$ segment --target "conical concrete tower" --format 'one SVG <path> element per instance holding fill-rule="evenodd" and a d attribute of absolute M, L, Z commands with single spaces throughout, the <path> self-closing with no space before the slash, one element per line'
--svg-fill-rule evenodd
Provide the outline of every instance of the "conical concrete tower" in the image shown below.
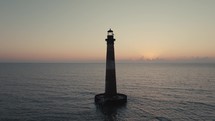
<path fill-rule="evenodd" d="M 111 104 L 118 105 L 123 104 L 127 102 L 127 97 L 126 95 L 117 93 L 116 79 L 115 64 L 115 60 L 114 45 L 114 41 L 115 41 L 113 32 L 110 28 L 107 33 L 107 40 L 106 38 L 107 46 L 106 63 L 106 68 L 105 85 L 105 93 L 99 94 L 95 96 L 95 103 L 98 104 Z"/>
<path fill-rule="evenodd" d="M 107 40 L 106 38 L 107 43 L 107 47 L 106 62 L 106 69 L 105 86 L 105 94 L 108 96 L 112 96 L 117 94 L 116 84 L 116 80 L 115 65 L 115 60 L 114 45 L 114 41 L 115 41 L 113 32 L 111 29 L 108 31 Z"/>

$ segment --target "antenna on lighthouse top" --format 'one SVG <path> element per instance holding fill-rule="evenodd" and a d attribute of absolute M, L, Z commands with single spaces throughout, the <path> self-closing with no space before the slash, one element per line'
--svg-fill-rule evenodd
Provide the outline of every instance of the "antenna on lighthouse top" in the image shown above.
<path fill-rule="evenodd" d="M 111 28 L 107 31 L 109 32 L 113 32 L 111 29 Z"/>

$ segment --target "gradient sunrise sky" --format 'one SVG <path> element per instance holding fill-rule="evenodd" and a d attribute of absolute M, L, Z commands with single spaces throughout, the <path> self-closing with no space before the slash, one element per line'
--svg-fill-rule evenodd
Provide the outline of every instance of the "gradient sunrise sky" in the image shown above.
<path fill-rule="evenodd" d="M 20 0 L 0 0 L 0 62 L 79 62 L 105 60 L 106 48 L 106 44 L 105 39 L 109 28 L 113 29 L 116 39 L 115 46 L 116 60 L 129 60 L 154 59 L 159 58 L 172 60 L 192 58 L 215 58 L 215 0 L 106 0 Z"/>

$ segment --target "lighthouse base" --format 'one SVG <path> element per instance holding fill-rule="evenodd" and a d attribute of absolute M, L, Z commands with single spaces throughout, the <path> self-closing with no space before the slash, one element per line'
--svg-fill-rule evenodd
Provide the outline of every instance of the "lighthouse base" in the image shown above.
<path fill-rule="evenodd" d="M 127 101 L 127 96 L 126 95 L 117 93 L 116 95 L 110 96 L 105 95 L 107 94 L 101 93 L 103 94 L 99 94 L 95 95 L 95 103 L 101 105 L 122 105 L 126 103 Z"/>

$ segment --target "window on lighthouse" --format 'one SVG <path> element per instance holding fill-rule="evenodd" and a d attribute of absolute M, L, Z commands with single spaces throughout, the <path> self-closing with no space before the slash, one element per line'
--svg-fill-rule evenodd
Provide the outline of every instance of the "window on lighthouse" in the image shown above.
<path fill-rule="evenodd" d="M 112 29 L 108 30 L 108 36 L 113 36 L 114 35 L 112 30 L 110 30 Z"/>

